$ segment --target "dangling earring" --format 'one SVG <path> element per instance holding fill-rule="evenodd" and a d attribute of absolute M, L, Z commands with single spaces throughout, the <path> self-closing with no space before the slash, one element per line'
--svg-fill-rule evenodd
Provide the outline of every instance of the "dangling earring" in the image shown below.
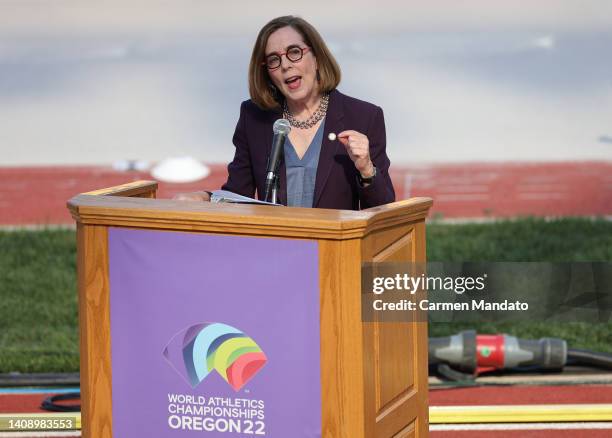
<path fill-rule="evenodd" d="M 319 69 L 317 69 L 316 72 L 316 78 L 317 82 L 320 82 L 321 78 L 320 76 Z"/>

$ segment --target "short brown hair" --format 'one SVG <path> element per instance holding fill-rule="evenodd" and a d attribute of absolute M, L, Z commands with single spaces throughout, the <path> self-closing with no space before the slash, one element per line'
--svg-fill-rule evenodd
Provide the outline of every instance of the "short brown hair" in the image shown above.
<path fill-rule="evenodd" d="M 276 18 L 267 23 L 259 32 L 253 50 L 249 67 L 249 90 L 252 101 L 261 108 L 267 110 L 280 109 L 283 97 L 272 83 L 266 67 L 262 63 L 265 59 L 265 50 L 269 36 L 279 29 L 289 26 L 296 30 L 302 36 L 304 43 L 310 47 L 317 60 L 318 70 L 319 88 L 322 93 L 327 93 L 336 88 L 340 81 L 341 77 L 340 67 L 320 35 L 314 27 L 302 18 L 290 15 Z"/>

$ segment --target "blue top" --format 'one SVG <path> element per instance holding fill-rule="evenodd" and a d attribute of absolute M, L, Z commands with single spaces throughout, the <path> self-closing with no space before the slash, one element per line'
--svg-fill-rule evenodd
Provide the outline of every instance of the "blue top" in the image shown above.
<path fill-rule="evenodd" d="M 298 156 L 288 136 L 284 144 L 284 153 L 286 169 L 287 185 L 287 206 L 300 207 L 313 207 L 315 182 L 324 129 L 324 119 L 301 160 Z"/>

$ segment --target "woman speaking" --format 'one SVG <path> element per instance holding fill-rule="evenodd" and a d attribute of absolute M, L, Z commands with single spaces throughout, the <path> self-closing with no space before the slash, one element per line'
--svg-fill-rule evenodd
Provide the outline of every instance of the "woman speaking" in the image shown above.
<path fill-rule="evenodd" d="M 291 129 L 284 145 L 284 160 L 280 166 L 278 201 L 288 206 L 359 210 L 395 201 L 395 195 L 388 171 L 390 163 L 386 153 L 385 125 L 382 109 L 369 103 L 344 95 L 337 90 L 341 75 L 339 66 L 316 29 L 302 18 L 291 16 L 283 16 L 270 21 L 259 32 L 251 57 L 249 69 L 249 90 L 251 99 L 242 103 L 239 118 L 233 139 L 236 149 L 234 158 L 228 166 L 228 179 L 222 189 L 250 197 L 263 197 L 267 164 L 273 138 L 273 123 L 282 117 L 290 122 Z M 178 195 L 177 199 L 208 199 L 208 192 Z"/>

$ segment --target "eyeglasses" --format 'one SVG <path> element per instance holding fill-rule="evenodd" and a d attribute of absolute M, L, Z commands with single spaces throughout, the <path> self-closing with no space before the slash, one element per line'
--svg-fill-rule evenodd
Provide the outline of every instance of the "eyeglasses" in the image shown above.
<path fill-rule="evenodd" d="M 303 57 L 304 53 L 311 49 L 307 47 L 302 48 L 303 47 L 295 46 L 289 46 L 285 52 L 277 54 L 277 53 L 272 54 L 266 57 L 264 62 L 261 63 L 264 65 L 270 70 L 274 70 L 281 66 L 282 60 L 282 56 L 285 55 L 289 61 L 294 63 L 300 61 Z"/>

